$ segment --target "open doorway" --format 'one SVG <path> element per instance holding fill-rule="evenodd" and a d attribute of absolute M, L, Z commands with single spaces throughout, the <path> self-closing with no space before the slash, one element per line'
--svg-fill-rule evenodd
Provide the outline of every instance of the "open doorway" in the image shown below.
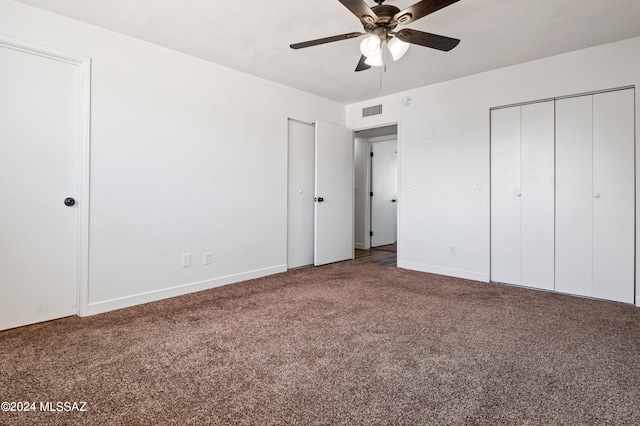
<path fill-rule="evenodd" d="M 355 195 L 354 238 L 356 254 L 356 258 L 367 259 L 375 263 L 396 264 L 397 240 L 397 203 L 398 150 L 397 125 L 393 124 L 381 127 L 357 131 L 354 135 L 355 167 Z"/>

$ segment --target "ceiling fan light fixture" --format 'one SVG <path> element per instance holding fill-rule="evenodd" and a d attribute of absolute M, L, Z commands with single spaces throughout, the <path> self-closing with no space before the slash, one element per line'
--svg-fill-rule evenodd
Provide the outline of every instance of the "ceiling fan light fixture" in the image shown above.
<path fill-rule="evenodd" d="M 361 42 L 360 46 L 360 50 L 362 54 L 368 58 L 379 56 L 381 55 L 381 49 L 380 38 L 376 36 L 371 36 L 366 38 Z"/>
<path fill-rule="evenodd" d="M 408 43 L 447 52 L 453 49 L 460 43 L 458 39 L 408 28 L 394 31 L 399 24 L 409 24 L 434 12 L 459 1 L 460 0 L 419 0 L 413 5 L 403 10 L 393 5 L 383 5 L 384 0 L 374 0 L 378 5 L 370 7 L 365 0 L 337 0 L 344 6 L 359 20 L 363 27 L 364 32 L 353 32 L 291 44 L 290 48 L 299 49 L 356 38 L 364 37 L 360 44 L 361 56 L 355 69 L 356 73 L 368 69 L 373 66 L 386 68 L 388 61 L 387 56 L 391 55 L 394 61 L 398 60 L 408 51 Z"/>
<path fill-rule="evenodd" d="M 401 58 L 407 51 L 410 45 L 409 43 L 404 42 L 398 38 L 395 37 L 388 41 L 388 48 L 392 55 L 393 60 L 395 61 Z"/>
<path fill-rule="evenodd" d="M 376 67 L 384 65 L 382 57 L 382 55 L 378 54 L 380 55 L 368 57 L 365 61 L 365 64 Z"/>

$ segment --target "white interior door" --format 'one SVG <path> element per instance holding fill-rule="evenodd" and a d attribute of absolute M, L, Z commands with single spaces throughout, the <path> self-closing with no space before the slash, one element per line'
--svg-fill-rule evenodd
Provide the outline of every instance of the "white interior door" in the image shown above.
<path fill-rule="evenodd" d="M 397 239 L 396 235 L 397 229 L 397 140 L 371 143 L 371 151 L 373 155 L 371 159 L 371 205 L 371 248 L 395 243 Z"/>
<path fill-rule="evenodd" d="M 304 123 L 289 119 L 288 160 L 288 199 L 287 268 L 294 268 L 313 264 L 314 258 L 314 204 L 315 130 L 312 124 Z"/>
<path fill-rule="evenodd" d="M 548 101 L 521 106 L 521 191 L 520 204 L 521 212 L 520 221 L 521 243 L 521 285 L 548 290 L 554 290 L 555 203 L 554 180 L 555 130 L 554 101 Z"/>
<path fill-rule="evenodd" d="M 353 178 L 353 135 L 352 131 L 340 126 L 316 121 L 315 174 L 315 201 L 314 252 L 314 265 L 321 265 L 353 258 L 353 225 L 354 221 L 353 208 Z"/>
<path fill-rule="evenodd" d="M 557 142 L 556 261 L 556 289 L 563 292 L 630 303 L 634 302 L 634 238 L 635 232 L 634 203 L 635 158 L 634 147 L 634 90 L 623 90 L 558 100 L 556 108 L 557 112 L 556 135 Z"/>
<path fill-rule="evenodd" d="M 521 274 L 520 198 L 521 191 L 520 184 L 521 155 L 520 148 L 520 107 L 496 109 L 491 111 L 491 280 L 498 282 L 520 284 Z"/>
<path fill-rule="evenodd" d="M 3 201 L 0 213 L 0 330 L 75 314 L 77 304 L 78 214 L 77 205 L 68 207 L 63 203 L 66 197 L 78 197 L 79 89 L 79 68 L 70 64 L 0 46 L 0 179 L 0 196 Z"/>
<path fill-rule="evenodd" d="M 623 90 L 593 95 L 593 293 L 593 297 L 629 303 L 634 303 L 634 193 L 634 167 L 634 90 Z"/>
<path fill-rule="evenodd" d="M 592 209 L 593 156 L 592 143 L 592 95 L 556 100 L 556 276 L 555 281 L 556 291 L 585 296 L 592 296 L 592 265 L 593 259 L 592 254 L 593 241 L 592 226 L 593 222 Z"/>
<path fill-rule="evenodd" d="M 491 280 L 543 289 L 554 290 L 554 104 L 550 101 L 517 106 L 495 110 L 491 112 L 491 171 L 492 175 L 491 208 Z"/>

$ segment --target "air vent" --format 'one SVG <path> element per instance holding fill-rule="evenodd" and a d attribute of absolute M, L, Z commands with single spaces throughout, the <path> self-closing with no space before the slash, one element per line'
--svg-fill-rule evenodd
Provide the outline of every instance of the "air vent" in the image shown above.
<path fill-rule="evenodd" d="M 376 115 L 381 115 L 382 113 L 382 105 L 380 104 L 381 105 L 376 105 L 368 107 L 363 108 L 362 111 L 362 117 L 366 117 Z"/>

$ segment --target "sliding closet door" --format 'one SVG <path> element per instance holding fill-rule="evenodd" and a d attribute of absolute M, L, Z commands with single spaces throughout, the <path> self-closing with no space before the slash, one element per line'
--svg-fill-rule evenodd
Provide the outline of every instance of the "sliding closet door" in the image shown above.
<path fill-rule="evenodd" d="M 520 191 L 520 106 L 491 110 L 491 281 L 515 284 L 520 283 Z"/>
<path fill-rule="evenodd" d="M 634 90 L 624 90 L 593 95 L 593 160 L 594 164 L 593 187 L 594 192 L 593 205 L 593 297 L 632 303 L 634 298 L 634 152 Z"/>
<path fill-rule="evenodd" d="M 541 102 L 526 105 L 493 110 L 491 117 L 491 278 L 494 281 L 552 290 L 554 285 L 554 102 Z"/>
<path fill-rule="evenodd" d="M 557 100 L 556 105 L 556 274 L 555 280 L 557 292 L 588 296 L 592 295 L 592 184 L 593 157 L 592 152 L 592 95 Z"/>

